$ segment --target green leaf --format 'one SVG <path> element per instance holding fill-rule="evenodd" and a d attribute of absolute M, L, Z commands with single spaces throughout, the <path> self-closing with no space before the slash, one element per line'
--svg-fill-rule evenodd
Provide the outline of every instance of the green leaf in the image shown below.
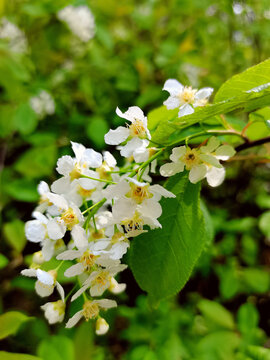
<path fill-rule="evenodd" d="M 198 307 L 204 316 L 212 322 L 218 325 L 227 329 L 234 330 L 235 326 L 232 314 L 220 304 L 216 302 L 204 299 L 198 303 Z"/>
<path fill-rule="evenodd" d="M 176 175 L 167 181 L 166 188 L 175 194 L 177 198 L 171 199 L 162 199 L 161 203 L 163 211 L 160 221 L 162 225 L 162 229 L 153 230 L 139 236 L 134 239 L 131 245 L 130 258 L 130 265 L 136 280 L 142 289 L 148 292 L 150 303 L 154 304 L 160 300 L 175 294 L 181 290 L 190 276 L 193 268 L 204 246 L 206 240 L 204 220 L 200 209 L 199 198 L 200 184 L 195 185 L 190 183 L 186 173 L 181 173 Z"/>
<path fill-rule="evenodd" d="M 23 323 L 32 319 L 32 318 L 25 315 L 19 312 L 14 311 L 10 311 L 10 312 L 5 313 L 2 315 L 0 315 L 0 339 L 4 339 L 6 337 L 16 333 L 19 328 Z"/>
<path fill-rule="evenodd" d="M 34 356 L 26 354 L 14 353 L 12 353 L 4 351 L 0 351 L 0 359 L 3 360 L 42 360 L 41 358 Z"/>
<path fill-rule="evenodd" d="M 4 224 L 4 234 L 6 239 L 10 246 L 14 249 L 19 253 L 23 250 L 27 240 L 24 233 L 24 222 L 18 219 L 14 220 L 14 221 Z"/>
<path fill-rule="evenodd" d="M 23 175 L 29 178 L 37 178 L 51 174 L 55 165 L 56 159 L 56 146 L 48 146 L 46 147 L 39 147 L 33 148 L 25 152 L 19 159 L 15 164 L 15 169 Z"/>
<path fill-rule="evenodd" d="M 259 219 L 259 227 L 263 234 L 268 238 L 270 238 L 270 211 L 266 211 L 268 212 L 263 213 Z"/>
<path fill-rule="evenodd" d="M 31 107 L 29 103 L 22 103 L 18 108 L 15 113 L 14 118 L 14 124 L 17 130 L 22 134 L 29 134 L 34 131 L 38 123 L 38 119 L 36 114 Z"/>
<path fill-rule="evenodd" d="M 270 350 L 262 347 L 256 346 L 250 345 L 252 346 L 248 346 L 246 350 L 246 354 L 251 357 L 252 360 L 270 360 Z"/>
<path fill-rule="evenodd" d="M 34 202 L 38 201 L 39 197 L 37 190 L 37 184 L 35 181 L 28 179 L 17 179 L 5 184 L 4 188 L 7 194 L 11 196 L 13 198 L 19 201 L 30 202 Z"/>
<path fill-rule="evenodd" d="M 2 254 L 0 254 L 0 269 L 4 268 L 9 262 L 8 258 L 7 258 Z"/>
<path fill-rule="evenodd" d="M 262 293 L 266 293 L 269 289 L 269 273 L 261 269 L 255 268 L 244 268 L 246 269 L 242 269 L 242 275 L 241 273 L 244 282 L 246 286 L 248 286 L 252 292 Z"/>
<path fill-rule="evenodd" d="M 43 360 L 75 360 L 74 353 L 74 348 L 72 340 L 67 337 L 63 336 L 57 336 L 52 336 L 49 338 L 42 341 L 39 346 L 38 350 L 38 354 L 42 359 Z"/>
<path fill-rule="evenodd" d="M 259 319 L 259 315 L 258 311 L 254 305 L 250 303 L 242 304 L 238 311 L 237 316 L 237 326 L 238 328 L 242 334 L 248 334 L 254 329 L 258 326 Z"/>
<path fill-rule="evenodd" d="M 104 135 L 108 132 L 109 128 L 107 123 L 104 119 L 99 117 L 94 117 L 96 118 L 91 118 L 91 120 L 88 126 L 86 131 L 88 136 L 98 148 L 103 148 L 104 146 Z"/>
<path fill-rule="evenodd" d="M 222 85 L 218 91 L 215 96 L 215 102 L 219 102 L 225 100 L 229 98 L 238 96 L 240 92 L 249 90 L 264 84 L 269 83 L 270 79 L 270 59 L 262 62 L 255 66 L 249 68 L 243 72 L 234 76 L 228 80 Z"/>

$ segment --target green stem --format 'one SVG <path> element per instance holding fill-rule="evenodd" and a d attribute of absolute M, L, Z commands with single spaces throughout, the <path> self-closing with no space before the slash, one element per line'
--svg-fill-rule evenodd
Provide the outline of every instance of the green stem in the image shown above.
<path fill-rule="evenodd" d="M 65 298 L 64 302 L 66 302 L 71 295 L 73 293 L 77 286 L 77 284 L 74 285 L 74 286 L 70 291 Z"/>
<path fill-rule="evenodd" d="M 90 179 L 95 181 L 108 183 L 109 184 L 116 184 L 115 182 L 108 180 L 95 178 L 84 175 L 81 175 L 81 177 Z"/>
<path fill-rule="evenodd" d="M 132 177 L 139 173 L 139 171 L 140 171 L 144 169 L 154 160 L 161 155 L 161 154 L 165 149 L 166 148 L 161 148 L 160 150 L 155 153 L 155 154 L 142 164 L 136 169 L 132 171 L 129 175 L 129 177 Z"/>
<path fill-rule="evenodd" d="M 90 211 L 94 208 L 97 207 L 99 208 L 105 203 L 106 199 L 104 198 L 97 203 L 93 205 L 81 213 L 83 214 L 83 215 L 89 211 Z"/>

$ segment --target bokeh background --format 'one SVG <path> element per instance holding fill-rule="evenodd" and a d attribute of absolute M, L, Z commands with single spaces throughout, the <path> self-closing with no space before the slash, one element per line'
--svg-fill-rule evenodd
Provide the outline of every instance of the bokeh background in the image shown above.
<path fill-rule="evenodd" d="M 0 252 L 1 284 L 0 312 L 18 310 L 35 317 L 20 328 L 16 336 L 0 341 L 0 350 L 37 355 L 44 360 L 58 360 L 93 359 L 170 360 L 191 359 L 201 360 L 256 359 L 249 354 L 241 355 L 248 344 L 270 347 L 270 299 L 269 295 L 270 245 L 270 221 L 269 166 L 249 155 L 227 165 L 227 180 L 220 188 L 214 189 L 203 186 L 203 195 L 212 216 L 216 234 L 214 243 L 209 245 L 202 255 L 190 281 L 177 298 L 162 302 L 158 309 L 150 310 L 145 296 L 127 269 L 120 279 L 127 282 L 127 292 L 120 297 L 120 307 L 108 313 L 106 318 L 112 324 L 110 332 L 103 338 L 94 337 L 92 323 L 84 323 L 72 330 L 65 330 L 63 325 L 48 326 L 39 307 L 44 302 L 34 293 L 34 280 L 19 276 L 31 252 L 39 250 L 26 243 L 23 223 L 31 218 L 31 213 L 39 197 L 36 189 L 40 179 L 50 183 L 56 179 L 55 165 L 58 157 L 70 153 L 70 140 L 82 143 L 99 151 L 105 150 L 104 133 L 122 123 L 115 113 L 116 106 L 125 111 L 129 106 L 138 105 L 146 112 L 161 105 L 168 95 L 161 91 L 165 80 L 171 77 L 195 87 L 210 86 L 217 90 L 226 79 L 267 58 L 270 53 L 270 0 L 258 0 L 233 2 L 229 0 L 156 0 L 140 1 L 130 0 L 82 1 L 46 0 L 0 0 L 0 108 L 1 234 Z M 88 6 L 94 17 L 95 28 L 89 40 L 81 40 L 59 16 L 59 11 L 69 4 L 76 6 Z M 235 124 L 244 120 L 231 116 Z M 8 22 L 18 28 L 7 27 Z"/>

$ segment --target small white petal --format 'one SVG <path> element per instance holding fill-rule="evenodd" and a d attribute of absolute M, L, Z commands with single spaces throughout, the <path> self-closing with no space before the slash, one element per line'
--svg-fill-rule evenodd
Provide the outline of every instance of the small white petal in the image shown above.
<path fill-rule="evenodd" d="M 178 115 L 179 118 L 183 116 L 189 115 L 195 112 L 194 111 L 194 110 L 192 106 L 188 104 L 184 104 L 186 105 L 181 106 L 179 110 Z"/>
<path fill-rule="evenodd" d="M 83 286 L 72 296 L 71 301 L 72 302 L 75 300 L 86 291 L 89 286 L 89 284 L 87 284 Z"/>
<path fill-rule="evenodd" d="M 38 295 L 42 297 L 46 297 L 51 295 L 53 293 L 54 289 L 54 285 L 48 285 L 41 283 L 43 282 L 37 281 L 36 281 L 35 285 L 35 289 Z"/>
<path fill-rule="evenodd" d="M 236 151 L 235 150 L 232 146 L 228 145 L 221 145 L 216 151 L 216 155 L 218 159 L 223 160 L 227 160 L 231 157 L 235 155 Z"/>
<path fill-rule="evenodd" d="M 117 305 L 116 301 L 107 299 L 103 299 L 99 300 L 94 300 L 93 302 L 98 304 L 100 308 L 107 309 L 117 307 Z"/>
<path fill-rule="evenodd" d="M 82 157 L 85 150 L 85 147 L 81 144 L 74 142 L 71 141 L 72 146 L 72 150 L 73 150 L 77 161 L 80 162 Z"/>
<path fill-rule="evenodd" d="M 174 162 L 178 162 L 181 157 L 186 153 L 186 146 L 182 146 L 178 147 L 172 149 L 172 154 L 170 156 L 170 160 L 172 160 Z"/>
<path fill-rule="evenodd" d="M 170 110 L 171 110 L 179 107 L 180 105 L 180 99 L 177 97 L 169 96 L 169 98 L 165 101 L 163 103 L 169 111 Z"/>
<path fill-rule="evenodd" d="M 175 198 L 175 195 L 171 192 L 167 190 L 163 187 L 160 185 L 156 184 L 152 186 L 151 185 L 150 191 L 153 193 L 157 193 L 164 197 L 169 198 Z"/>
<path fill-rule="evenodd" d="M 146 217 L 149 218 L 155 218 L 155 219 L 161 216 L 162 212 L 162 208 L 160 204 L 156 201 L 152 199 L 145 199 L 139 206 L 138 204 L 138 208 L 141 214 Z"/>
<path fill-rule="evenodd" d="M 50 201 L 51 202 L 60 209 L 67 210 L 69 206 L 67 200 L 62 196 L 58 194 L 48 193 L 47 196 Z"/>
<path fill-rule="evenodd" d="M 195 166 L 191 168 L 189 175 L 189 178 L 190 182 L 195 184 L 196 183 L 203 179 L 206 176 L 207 168 L 204 164 L 200 164 L 200 165 Z"/>
<path fill-rule="evenodd" d="M 120 144 L 126 140 L 129 136 L 130 132 L 128 128 L 127 128 L 120 126 L 114 130 L 110 129 L 108 133 L 104 135 L 105 143 L 111 145 L 116 145 Z"/>
<path fill-rule="evenodd" d="M 49 186 L 48 185 L 45 181 L 41 181 L 38 186 L 38 192 L 40 195 L 47 194 L 45 193 L 50 192 Z"/>
<path fill-rule="evenodd" d="M 36 271 L 35 269 L 25 269 L 21 271 L 21 274 L 28 277 L 35 277 L 37 276 Z"/>
<path fill-rule="evenodd" d="M 60 222 L 56 222 L 58 221 L 55 219 L 53 219 L 49 221 L 47 227 L 49 237 L 53 240 L 57 240 L 63 238 L 63 237 L 65 233 L 66 229 L 65 225 Z"/>
<path fill-rule="evenodd" d="M 203 162 L 219 168 L 223 166 L 221 165 L 216 157 L 212 155 L 204 154 L 200 154 L 199 157 Z"/>
<path fill-rule="evenodd" d="M 167 177 L 175 175 L 175 174 L 183 171 L 184 169 L 184 163 L 180 162 L 173 162 L 171 163 L 167 163 L 161 166 L 160 169 L 160 174 L 165 177 Z"/>
<path fill-rule="evenodd" d="M 222 166 L 222 168 L 211 167 L 207 172 L 206 177 L 208 184 L 213 187 L 219 186 L 224 180 L 225 178 L 225 170 Z"/>
<path fill-rule="evenodd" d="M 72 237 L 74 241 L 76 247 L 79 249 L 87 247 L 88 243 L 88 241 L 85 229 L 78 225 L 76 225 L 72 228 L 71 233 Z"/>
<path fill-rule="evenodd" d="M 211 95 L 214 90 L 215 89 L 208 87 L 204 87 L 206 88 L 203 88 L 197 91 L 195 95 L 195 100 L 197 100 L 208 99 Z"/>
<path fill-rule="evenodd" d="M 175 79 L 168 79 L 165 83 L 162 90 L 168 91 L 169 92 L 171 96 L 175 96 L 180 94 L 183 91 L 184 87 L 182 84 Z"/>
<path fill-rule="evenodd" d="M 143 111 L 137 106 L 131 106 L 133 107 L 129 107 L 127 111 L 124 114 L 117 106 L 116 113 L 118 116 L 130 121 L 133 122 L 135 119 L 144 120 L 145 118 Z"/>
<path fill-rule="evenodd" d="M 51 187 L 52 191 L 56 193 L 57 194 L 64 194 L 70 191 L 70 181 L 69 177 L 63 177 L 59 179 L 58 179 L 52 183 Z"/>
<path fill-rule="evenodd" d="M 109 325 L 108 324 L 104 318 L 101 318 L 99 317 L 96 322 L 96 331 L 95 331 L 97 335 L 103 335 L 107 333 L 109 329 Z"/>
<path fill-rule="evenodd" d="M 66 325 L 66 328 L 70 328 L 76 325 L 83 316 L 83 311 L 81 310 L 79 311 L 72 316 L 74 317 L 71 317 L 68 321 Z"/>
<path fill-rule="evenodd" d="M 74 265 L 73 265 L 65 271 L 64 275 L 67 277 L 73 277 L 77 275 L 82 274 L 84 270 L 83 264 L 82 263 L 78 263 Z"/>
<path fill-rule="evenodd" d="M 38 220 L 32 220 L 25 223 L 25 234 L 27 239 L 32 242 L 36 242 L 36 243 L 40 242 L 45 239 L 46 233 L 46 228 L 43 223 L 42 223 Z"/>
<path fill-rule="evenodd" d="M 136 151 L 136 149 L 140 148 L 145 145 L 146 141 L 147 143 L 146 147 L 150 143 L 146 140 L 141 139 L 137 137 L 133 137 L 130 141 L 126 142 L 128 143 L 122 147 L 121 146 L 120 154 L 124 157 L 128 157 L 132 156 L 134 151 Z"/>
<path fill-rule="evenodd" d="M 47 272 L 40 269 L 37 269 L 36 272 L 37 277 L 40 282 L 46 285 L 53 285 L 54 283 L 54 278 Z"/>
<path fill-rule="evenodd" d="M 104 160 L 107 164 L 109 167 L 113 168 L 115 167 L 117 163 L 115 158 L 114 157 L 109 151 L 105 151 L 103 155 Z"/>
<path fill-rule="evenodd" d="M 102 155 L 94 150 L 92 149 L 86 149 L 82 157 L 81 162 L 84 163 L 86 162 L 89 167 L 96 168 L 100 167 L 102 164 Z"/>
<path fill-rule="evenodd" d="M 66 155 L 58 159 L 57 164 L 56 171 L 60 174 L 65 176 L 69 176 L 70 172 L 73 170 L 76 163 L 75 159 L 74 159 L 70 156 Z"/>
<path fill-rule="evenodd" d="M 63 252 L 56 257 L 57 260 L 73 260 L 79 257 L 80 257 L 81 253 L 80 251 L 76 250 L 67 250 Z"/>
<path fill-rule="evenodd" d="M 60 296 L 62 301 L 64 302 L 65 298 L 65 293 L 63 288 L 59 282 L 56 282 L 56 287 L 58 292 Z"/>

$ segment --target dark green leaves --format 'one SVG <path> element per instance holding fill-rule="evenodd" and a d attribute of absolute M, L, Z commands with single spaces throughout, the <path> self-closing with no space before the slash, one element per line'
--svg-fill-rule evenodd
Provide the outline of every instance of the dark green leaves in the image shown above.
<path fill-rule="evenodd" d="M 29 317 L 19 312 L 14 311 L 10 311 L 0 316 L 0 339 L 3 339 L 8 336 L 16 333 L 19 328 L 23 323 L 32 319 L 32 318 Z"/>
<path fill-rule="evenodd" d="M 190 183 L 186 174 L 178 174 L 171 178 L 167 183 L 166 188 L 171 191 L 176 195 L 176 199 L 163 199 L 161 202 L 163 213 L 160 219 L 162 225 L 162 229 L 153 230 L 141 235 L 133 240 L 131 248 L 131 267 L 134 275 L 141 288 L 149 293 L 150 303 L 155 303 L 180 291 L 187 281 L 206 241 L 204 219 L 200 207 L 199 197 L 200 185 L 195 185 Z"/>

